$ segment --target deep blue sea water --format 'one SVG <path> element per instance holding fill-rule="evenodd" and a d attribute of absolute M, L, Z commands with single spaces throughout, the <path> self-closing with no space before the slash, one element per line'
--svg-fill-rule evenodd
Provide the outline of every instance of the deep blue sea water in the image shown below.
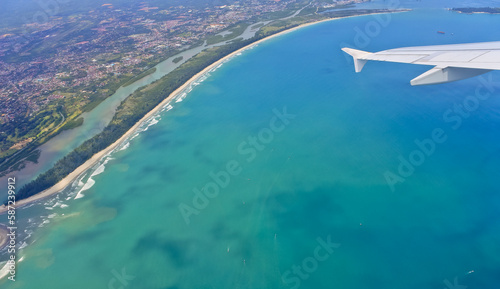
<path fill-rule="evenodd" d="M 144 126 L 137 136 L 105 159 L 106 163 L 91 170 L 72 187 L 56 197 L 19 211 L 22 218 L 19 225 L 32 234 L 19 256 L 25 259 L 17 265 L 17 282 L 3 281 L 2 288 L 344 288 L 460 288 L 498 288 L 500 281 L 500 184 L 500 85 L 484 86 L 500 81 L 500 73 L 495 72 L 476 78 L 443 85 L 411 87 L 409 81 L 430 67 L 388 63 L 368 63 L 362 73 L 356 75 L 351 61 L 339 49 L 345 45 L 369 51 L 411 46 L 500 40 L 499 16 L 458 14 L 439 9 L 424 9 L 387 16 L 365 16 L 327 22 L 304 28 L 264 42 L 234 58 L 212 73 L 171 110 L 162 112 Z M 423 155 L 418 164 L 391 189 L 386 180 L 387 172 L 397 174 L 401 162 Z M 417 143 L 427 143 L 426 151 Z M 464 105 L 471 111 L 459 112 Z M 207 193 L 211 198 L 198 197 Z"/>

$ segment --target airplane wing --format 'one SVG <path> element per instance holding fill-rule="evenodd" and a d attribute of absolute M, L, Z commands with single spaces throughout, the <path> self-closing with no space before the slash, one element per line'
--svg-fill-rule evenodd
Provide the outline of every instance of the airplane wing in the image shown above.
<path fill-rule="evenodd" d="M 493 70 L 500 70 L 500 41 L 495 42 L 490 42 L 462 44 L 410 47 L 392 49 L 374 53 L 348 48 L 342 48 L 342 50 L 354 58 L 355 71 L 360 72 L 368 60 L 428 65 L 435 67 L 411 80 L 411 85 L 423 85 L 445 83 L 464 79 L 480 75 Z"/>

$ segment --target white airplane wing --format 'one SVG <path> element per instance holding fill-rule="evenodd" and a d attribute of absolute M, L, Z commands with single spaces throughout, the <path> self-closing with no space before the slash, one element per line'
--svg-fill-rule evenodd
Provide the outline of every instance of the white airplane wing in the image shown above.
<path fill-rule="evenodd" d="M 464 79 L 480 75 L 493 70 L 500 70 L 500 41 L 495 42 L 490 42 L 463 44 L 444 45 L 413 47 L 397 48 L 374 53 L 348 48 L 342 48 L 342 50 L 350 55 L 354 58 L 355 71 L 360 73 L 367 61 L 371 60 L 426 65 L 431 65 L 435 67 L 410 81 L 412 85 L 423 85 L 445 83 Z"/>

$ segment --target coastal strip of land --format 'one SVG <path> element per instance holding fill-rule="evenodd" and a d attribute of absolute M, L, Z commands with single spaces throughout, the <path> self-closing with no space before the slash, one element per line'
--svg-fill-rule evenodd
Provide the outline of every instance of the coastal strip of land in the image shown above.
<path fill-rule="evenodd" d="M 500 14 L 500 8 L 492 7 L 483 7 L 479 8 L 475 7 L 468 7 L 464 8 L 450 8 L 449 10 L 453 11 L 454 12 L 468 14 Z"/>
<path fill-rule="evenodd" d="M 128 139 L 138 128 L 142 124 L 162 109 L 166 105 L 202 76 L 224 62 L 245 50 L 250 48 L 263 42 L 271 39 L 294 31 L 302 28 L 321 23 L 345 18 L 387 13 L 404 12 L 409 10 L 404 10 L 392 11 L 388 10 L 383 12 L 366 13 L 362 14 L 342 17 L 330 18 L 303 24 L 276 33 L 255 41 L 230 53 L 209 65 L 193 76 L 181 86 L 176 89 L 151 110 L 147 113 L 118 139 L 109 146 L 95 154 L 89 159 L 79 166 L 69 174 L 54 185 L 47 189 L 41 192 L 16 202 L 15 207 L 22 206 L 49 196 L 56 193 L 60 192 L 75 180 L 79 176 L 101 160 L 105 156 L 110 153 L 122 143 Z M 0 209 L 0 214 L 6 212 L 7 208 L 4 204 Z"/>

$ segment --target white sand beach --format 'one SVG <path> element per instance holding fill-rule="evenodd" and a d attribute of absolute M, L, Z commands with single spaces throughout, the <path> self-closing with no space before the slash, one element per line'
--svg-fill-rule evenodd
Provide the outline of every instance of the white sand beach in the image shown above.
<path fill-rule="evenodd" d="M 346 18 L 374 15 L 383 13 L 373 13 L 353 16 L 333 18 L 313 22 L 300 25 L 269 36 L 252 43 L 233 52 L 210 65 L 194 76 L 173 92 L 132 127 L 125 134 L 112 144 L 105 149 L 96 154 L 75 170 L 52 187 L 41 192 L 26 199 L 16 202 L 16 207 L 22 206 L 32 202 L 46 197 L 61 191 L 74 181 L 79 176 L 126 140 L 134 133 L 141 124 L 159 111 L 185 89 L 198 79 L 211 70 L 224 62 L 230 58 L 235 56 L 243 51 L 261 43 L 282 35 L 295 31 L 302 28 L 321 23 Z M 0 214 L 4 213 L 7 209 L 3 204 L 0 208 Z"/>

